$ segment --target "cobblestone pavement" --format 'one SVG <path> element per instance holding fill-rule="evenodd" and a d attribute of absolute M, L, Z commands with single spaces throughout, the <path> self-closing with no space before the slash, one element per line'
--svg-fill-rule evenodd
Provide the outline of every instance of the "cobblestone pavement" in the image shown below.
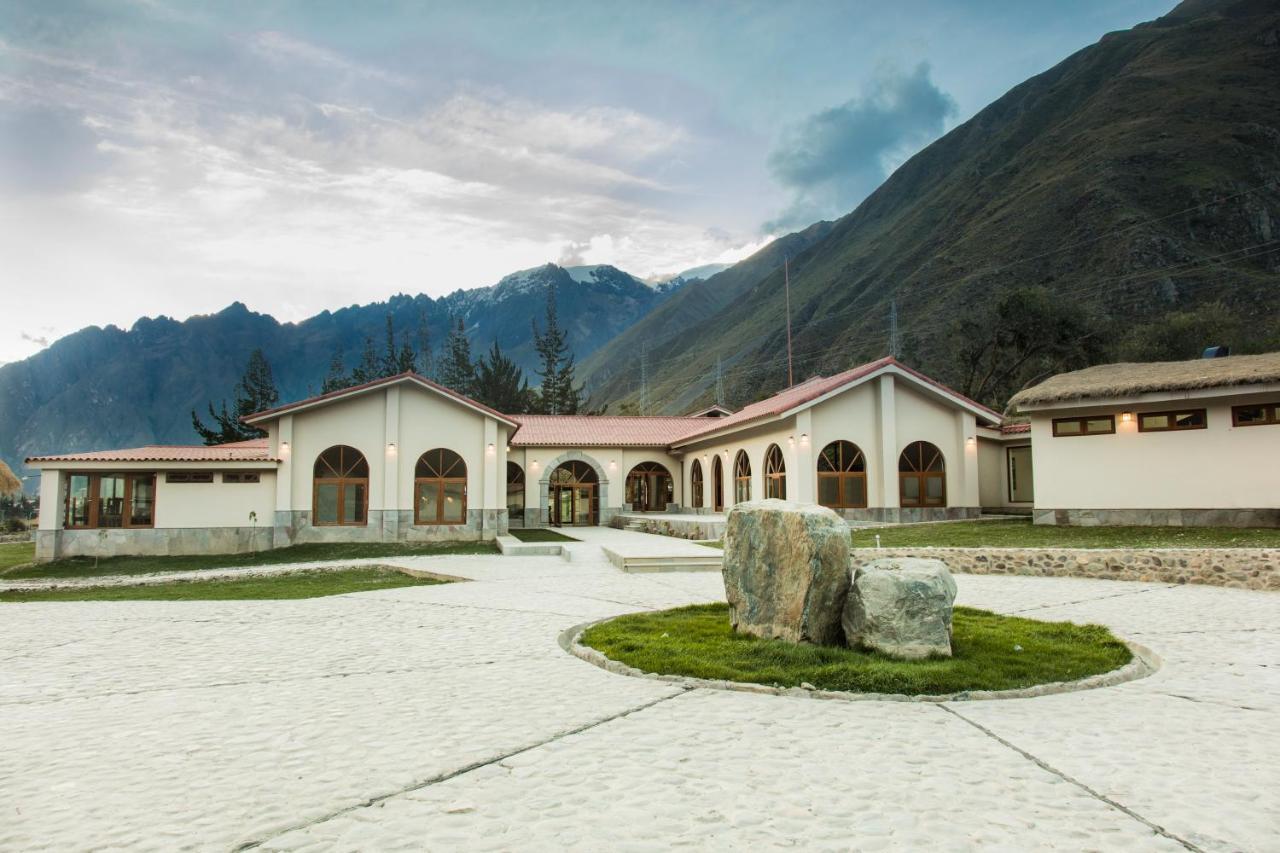
<path fill-rule="evenodd" d="M 1102 622 L 1157 652 L 1165 664 L 1154 676 L 1112 688 L 1029 699 L 932 704 L 822 701 L 675 687 L 604 672 L 561 651 L 556 636 L 571 625 L 616 614 L 723 598 L 718 573 L 625 575 L 608 565 L 591 542 L 573 547 L 572 558 L 488 556 L 384 560 L 472 578 L 473 582 L 298 601 L 53 603 L 0 605 L 0 849 L 418 850 L 509 849 L 658 850 L 680 845 L 697 849 L 1280 850 L 1280 595 L 1217 588 L 1024 577 L 961 576 L 960 602 L 1039 618 Z"/>

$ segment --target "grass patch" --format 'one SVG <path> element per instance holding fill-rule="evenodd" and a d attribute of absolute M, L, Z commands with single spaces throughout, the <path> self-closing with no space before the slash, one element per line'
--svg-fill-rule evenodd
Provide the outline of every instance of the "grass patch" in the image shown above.
<path fill-rule="evenodd" d="M 1061 548 L 1181 548 L 1280 547 L 1280 528 L 1134 527 L 1112 526 L 1087 527 L 1035 525 L 1028 519 L 907 525 L 853 531 L 852 540 L 855 547 L 874 547 L 877 534 L 883 547 L 1038 547 Z"/>
<path fill-rule="evenodd" d="M 41 590 L 15 590 L 0 592 L 0 602 L 104 601 L 142 600 L 157 601 L 260 600 L 303 599 L 375 590 L 446 583 L 439 579 L 416 577 L 385 567 L 374 566 L 339 570 L 312 570 L 264 577 L 183 581 L 147 585 L 87 588 L 65 588 Z"/>
<path fill-rule="evenodd" d="M 17 569 L 3 574 L 5 580 L 52 578 L 81 578 L 161 572 L 262 566 L 298 562 L 325 561 L 402 556 L 425 556 L 497 553 L 496 543 L 472 541 L 422 544 L 400 543 L 312 543 L 262 551 L 257 553 L 172 556 L 125 556 L 101 559 L 95 568 L 94 558 L 79 557 L 60 560 Z"/>
<path fill-rule="evenodd" d="M 764 640 L 734 633 L 730 627 L 728 604 L 718 603 L 624 616 L 589 628 L 580 641 L 616 660 L 646 672 L 792 687 L 807 682 L 820 689 L 917 695 L 1024 688 L 1039 684 L 1074 680 L 1116 669 L 1131 660 L 1130 650 L 1104 627 L 1010 617 L 958 606 L 953 613 L 953 657 L 902 662 L 877 653 L 854 649 L 793 644 L 779 640 Z"/>
<path fill-rule="evenodd" d="M 0 573 L 19 565 L 29 563 L 34 560 L 35 546 L 33 542 L 15 542 L 11 543 L 0 543 Z"/>
<path fill-rule="evenodd" d="M 556 531 L 544 528 L 519 528 L 508 530 L 509 534 L 521 542 L 531 543 L 550 542 L 575 542 L 579 541 Z"/>

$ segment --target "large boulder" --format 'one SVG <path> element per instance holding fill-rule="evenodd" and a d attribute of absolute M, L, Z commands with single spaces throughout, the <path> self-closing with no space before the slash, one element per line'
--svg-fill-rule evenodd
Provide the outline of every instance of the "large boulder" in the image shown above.
<path fill-rule="evenodd" d="M 850 646 L 869 648 L 897 657 L 915 659 L 932 655 L 951 656 L 952 607 L 957 591 L 956 584 L 945 564 L 937 559 L 911 558 L 889 558 L 869 561 L 853 571 L 842 621 L 845 639 Z"/>
<path fill-rule="evenodd" d="M 738 504 L 729 511 L 724 543 L 723 577 L 734 630 L 755 636 L 827 645 L 843 644 L 841 614 L 849 584 L 850 541 L 848 527 L 836 513 L 821 506 L 772 499 Z"/>

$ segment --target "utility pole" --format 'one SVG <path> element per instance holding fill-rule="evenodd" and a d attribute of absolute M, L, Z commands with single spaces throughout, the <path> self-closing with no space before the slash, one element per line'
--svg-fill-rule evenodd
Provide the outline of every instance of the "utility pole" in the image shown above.
<path fill-rule="evenodd" d="M 889 355 L 895 359 L 899 357 L 900 353 L 900 342 L 898 324 L 898 316 L 896 298 L 891 301 L 890 311 L 889 350 Z"/>
<path fill-rule="evenodd" d="M 794 384 L 793 378 L 792 359 L 792 340 L 791 319 L 789 289 L 789 259 L 784 255 L 784 284 L 786 304 L 787 350 L 788 388 Z"/>
<path fill-rule="evenodd" d="M 716 367 L 715 401 L 717 405 L 724 406 L 725 404 L 722 364 L 721 356 L 717 356 Z"/>
<path fill-rule="evenodd" d="M 640 366 L 641 374 L 640 407 L 640 414 L 643 415 L 647 414 L 648 404 L 647 376 L 647 341 L 642 341 Z"/>

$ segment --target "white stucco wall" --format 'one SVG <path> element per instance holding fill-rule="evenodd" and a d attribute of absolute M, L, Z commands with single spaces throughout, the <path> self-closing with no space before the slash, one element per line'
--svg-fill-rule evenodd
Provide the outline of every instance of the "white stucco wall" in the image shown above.
<path fill-rule="evenodd" d="M 623 509 L 626 477 L 633 467 L 642 462 L 658 462 L 670 472 L 673 479 L 673 501 L 683 506 L 684 491 L 682 485 L 681 459 L 661 449 L 655 448 L 593 447 L 540 446 L 536 447 L 513 447 L 506 458 L 520 465 L 525 473 L 525 504 L 527 508 L 539 508 L 541 496 L 540 486 L 542 478 L 557 465 L 556 461 L 572 453 L 580 454 L 593 460 L 608 484 L 607 494 L 600 505 L 618 509 Z M 505 507 L 505 463 L 503 469 L 503 504 Z"/>
<path fill-rule="evenodd" d="M 158 473 L 155 512 L 155 528 L 237 527 L 270 527 L 273 523 L 276 476 L 274 471 L 260 472 L 260 483 L 225 483 L 220 472 L 214 473 L 214 483 L 168 483 L 164 472 Z M 256 522 L 250 520 L 250 512 L 256 513 Z"/>
<path fill-rule="evenodd" d="M 1280 508 L 1280 425 L 1233 427 L 1230 407 L 1244 403 L 1276 401 L 1276 396 L 1237 395 L 1179 401 L 1151 400 L 1140 403 L 1041 411 L 1032 413 L 1033 463 L 1035 474 L 1035 505 L 1037 509 L 1153 509 Z M 1204 407 L 1207 413 L 1207 429 L 1164 432 L 1138 432 L 1137 413 Z M 1053 418 L 1114 414 L 1117 432 L 1112 435 L 1053 437 L 1051 425 Z M 1123 423 L 1120 416 L 1126 411 L 1134 413 L 1133 421 Z"/>

